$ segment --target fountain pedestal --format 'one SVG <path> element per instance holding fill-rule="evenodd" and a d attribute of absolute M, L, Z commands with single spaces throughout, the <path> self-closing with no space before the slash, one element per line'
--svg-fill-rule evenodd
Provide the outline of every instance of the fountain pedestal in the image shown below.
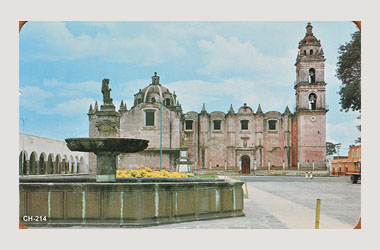
<path fill-rule="evenodd" d="M 98 182 L 116 182 L 116 175 L 117 157 L 120 153 L 104 152 L 100 152 L 96 154 L 97 156 L 96 180 Z"/>

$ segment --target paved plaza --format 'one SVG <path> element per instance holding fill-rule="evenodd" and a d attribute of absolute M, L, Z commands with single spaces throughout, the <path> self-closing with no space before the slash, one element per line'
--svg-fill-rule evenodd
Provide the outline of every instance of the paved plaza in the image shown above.
<path fill-rule="evenodd" d="M 313 229 L 315 225 L 316 200 L 321 199 L 320 229 L 353 229 L 357 224 L 361 214 L 361 184 L 351 184 L 349 177 L 318 177 L 311 179 L 307 179 L 303 177 L 276 176 L 250 176 L 241 178 L 247 181 L 249 199 L 244 199 L 244 209 L 245 217 L 232 218 L 206 221 L 199 221 L 156 226 L 150 228 L 163 229 L 263 229 Z M 243 185 L 244 193 L 246 187 Z"/>

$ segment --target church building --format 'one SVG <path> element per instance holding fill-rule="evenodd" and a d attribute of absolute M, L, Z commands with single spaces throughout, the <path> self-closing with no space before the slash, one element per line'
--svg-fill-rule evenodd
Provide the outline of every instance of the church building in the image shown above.
<path fill-rule="evenodd" d="M 191 111 L 184 113 L 176 94 L 165 87 L 160 82 L 160 77 L 155 73 L 150 84 L 137 92 L 134 96 L 134 104 L 129 110 L 122 101 L 114 121 L 117 128 L 115 133 L 117 137 L 148 139 L 150 144 L 147 149 L 141 152 L 132 154 L 120 154 L 118 161 L 118 168 L 134 168 L 142 164 L 154 169 L 160 169 L 160 148 L 162 152 L 162 165 L 164 169 L 174 170 L 182 149 L 186 149 L 193 169 L 218 169 L 236 170 L 246 173 L 259 169 L 276 169 L 280 168 L 293 169 L 300 167 L 326 168 L 326 112 L 325 91 L 326 83 L 324 78 L 325 60 L 321 42 L 314 35 L 312 31 L 312 25 L 308 22 L 305 36 L 298 44 L 298 53 L 295 64 L 296 72 L 295 90 L 296 104 L 295 110 L 291 111 L 287 105 L 283 112 L 275 111 L 264 112 L 260 104 L 254 109 L 246 104 L 251 100 L 243 100 L 244 104 L 235 111 L 232 105 L 227 113 L 221 112 L 208 112 L 206 102 L 200 112 Z M 89 137 L 98 137 L 97 127 L 102 117 L 96 103 L 94 108 L 90 105 L 89 116 Z M 96 159 L 93 153 L 90 157 L 90 169 L 95 166 Z M 160 141 L 160 131 L 162 131 L 162 141 Z M 291 82 L 288 87 L 294 87 Z"/>

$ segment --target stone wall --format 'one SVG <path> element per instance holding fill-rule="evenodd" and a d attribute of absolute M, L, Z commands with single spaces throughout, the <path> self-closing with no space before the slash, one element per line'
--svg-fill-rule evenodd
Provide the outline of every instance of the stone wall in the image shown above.
<path fill-rule="evenodd" d="M 33 182 L 29 180 L 21 181 L 20 186 L 20 221 L 26 226 L 31 227 L 36 226 L 41 227 L 61 227 L 78 226 L 87 227 L 91 226 L 112 227 L 134 227 L 149 226 L 167 223 L 173 223 L 197 220 L 203 220 L 224 218 L 240 216 L 244 216 L 243 210 L 244 202 L 242 186 L 243 182 L 237 181 L 229 181 L 210 179 L 164 180 L 144 178 L 137 183 L 137 179 L 127 178 L 126 182 L 118 183 L 53 183 Z M 40 216 L 47 219 L 38 221 L 28 221 L 29 216 Z"/>

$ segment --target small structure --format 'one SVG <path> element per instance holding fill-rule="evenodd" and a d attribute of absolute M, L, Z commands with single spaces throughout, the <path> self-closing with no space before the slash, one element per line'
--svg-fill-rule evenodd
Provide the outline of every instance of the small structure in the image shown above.
<path fill-rule="evenodd" d="M 181 148 L 180 153 L 180 157 L 177 159 L 176 164 L 176 171 L 179 172 L 184 172 L 188 173 L 192 171 L 191 166 L 192 162 L 189 160 L 188 155 L 188 149 L 186 148 Z"/>
<path fill-rule="evenodd" d="M 183 138 L 183 145 L 180 149 L 180 156 L 176 161 L 176 171 L 179 172 L 184 172 L 188 173 L 192 171 L 191 166 L 192 162 L 189 160 L 188 153 L 188 139 L 186 135 L 184 135 Z"/>
<path fill-rule="evenodd" d="M 347 156 L 334 156 L 333 160 L 331 162 L 331 175 L 335 175 L 338 176 L 343 175 L 350 176 L 353 174 L 358 174 L 360 173 L 361 165 L 361 145 L 351 145 Z"/>

